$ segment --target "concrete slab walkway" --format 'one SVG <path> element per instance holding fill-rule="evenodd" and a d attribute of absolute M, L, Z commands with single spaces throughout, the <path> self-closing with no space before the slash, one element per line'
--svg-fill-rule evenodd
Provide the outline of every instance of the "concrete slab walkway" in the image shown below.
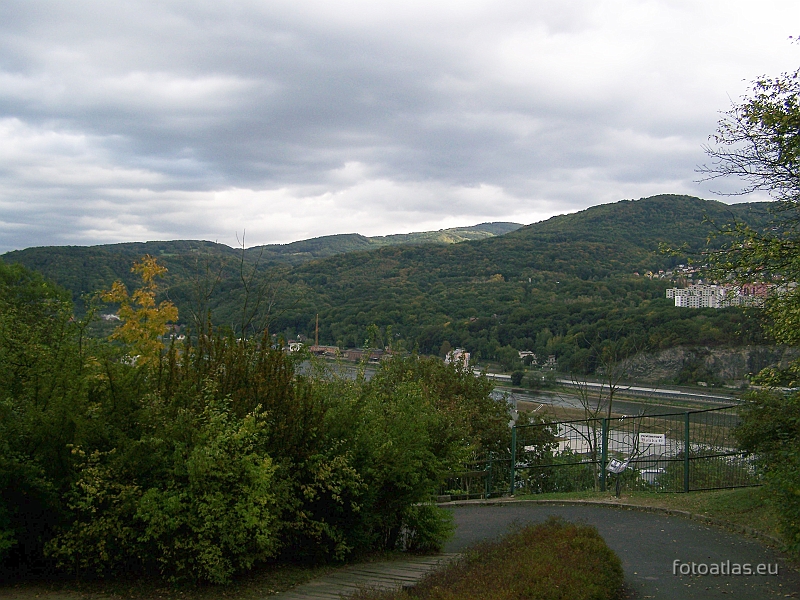
<path fill-rule="evenodd" d="M 425 556 L 348 566 L 283 593 L 270 597 L 282 600 L 338 600 L 354 593 L 361 588 L 369 588 L 389 590 L 412 586 L 418 582 L 430 571 L 457 557 L 457 552 L 431 556 Z"/>

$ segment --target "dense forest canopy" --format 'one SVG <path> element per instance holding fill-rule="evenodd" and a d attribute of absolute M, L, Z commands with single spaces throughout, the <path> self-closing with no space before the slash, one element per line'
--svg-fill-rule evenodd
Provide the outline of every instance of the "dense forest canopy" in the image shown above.
<path fill-rule="evenodd" d="M 184 323 L 192 325 L 190 317 L 212 312 L 215 320 L 236 330 L 249 327 L 253 333 L 268 323 L 271 331 L 289 339 L 301 334 L 313 339 L 318 314 L 321 343 L 350 347 L 365 345 L 371 325 L 377 326 L 379 344 L 437 354 L 444 343 L 465 347 L 478 357 L 508 362 L 517 349 L 556 355 L 563 366 L 583 361 L 581 352 L 607 338 L 630 338 L 636 348 L 655 349 L 684 344 L 746 344 L 761 340 L 757 326 L 744 324 L 740 309 L 687 311 L 674 308 L 663 296 L 670 280 L 646 277 L 645 273 L 668 269 L 687 260 L 685 256 L 658 252 L 662 243 L 696 256 L 715 244 L 713 234 L 733 221 L 758 229 L 769 221 L 768 203 L 725 204 L 686 196 L 660 195 L 635 201 L 625 200 L 554 218 L 503 233 L 513 226 L 500 224 L 481 238 L 453 244 L 409 242 L 405 237 L 401 243 L 365 250 L 362 236 L 334 236 L 290 244 L 299 264 L 275 264 L 269 247 L 240 251 L 208 242 L 153 242 L 89 248 L 37 248 L 9 253 L 2 258 L 37 270 L 71 291 L 75 300 L 116 280 L 131 281 L 130 260 L 149 252 L 169 267 L 164 295 L 177 304 Z M 241 315 L 245 298 L 249 298 L 249 315 Z M 331 253 L 326 259 L 309 260 L 316 254 Z"/>
<path fill-rule="evenodd" d="M 137 283 L 130 271 L 131 263 L 147 254 L 158 258 L 169 270 L 167 285 L 205 275 L 205 269 L 216 274 L 221 268 L 225 278 L 234 277 L 238 261 L 244 260 L 248 265 L 256 263 L 262 268 L 300 264 L 315 259 L 353 251 L 373 249 L 396 244 L 450 244 L 502 235 L 522 226 L 516 223 L 494 222 L 427 232 L 368 237 L 357 234 L 342 234 L 319 237 L 285 244 L 274 244 L 250 247 L 243 251 L 219 243 L 195 240 L 132 242 L 94 246 L 35 247 L 6 253 L 1 257 L 7 262 L 22 264 L 30 269 L 38 271 L 72 292 L 74 301 L 79 301 L 84 294 L 91 293 L 108 286 L 114 281 L 120 280 L 130 287 Z"/>

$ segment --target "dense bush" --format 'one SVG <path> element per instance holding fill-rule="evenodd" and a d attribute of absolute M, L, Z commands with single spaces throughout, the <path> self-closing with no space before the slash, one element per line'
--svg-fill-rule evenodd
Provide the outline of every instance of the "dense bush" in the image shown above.
<path fill-rule="evenodd" d="M 43 545 L 62 514 L 58 493 L 70 476 L 70 452 L 66 445 L 85 429 L 75 415 L 87 412 L 80 407 L 82 357 L 80 345 L 80 330 L 76 323 L 70 323 L 71 307 L 64 292 L 47 283 L 41 277 L 18 266 L 0 264 L 0 563 L 21 571 L 41 565 Z"/>
<path fill-rule="evenodd" d="M 782 535 L 789 549 L 796 554 L 800 554 L 800 394 L 795 393 L 788 396 L 767 392 L 760 392 L 752 395 L 749 402 L 741 412 L 742 422 L 736 432 L 741 448 L 752 453 L 765 473 L 767 488 L 780 516 Z"/>
<path fill-rule="evenodd" d="M 200 335 L 166 349 L 157 341 L 174 306 L 156 303 L 153 278 L 160 270 L 154 260 L 136 265 L 146 285 L 130 295 L 118 285 L 108 297 L 121 305 L 122 324 L 111 341 L 89 341 L 83 335 L 86 323 L 74 321 L 63 294 L 21 268 L 0 265 L 0 438 L 0 560 L 7 575 L 35 569 L 49 574 L 54 566 L 78 574 L 105 576 L 122 572 L 160 572 L 165 578 L 220 582 L 260 561 L 276 557 L 336 561 L 354 553 L 397 548 L 424 550 L 439 547 L 452 528 L 447 513 L 428 503 L 448 471 L 470 454 L 508 444 L 507 406 L 490 398 L 491 384 L 467 371 L 431 358 L 397 357 L 381 364 L 372 380 L 339 378 L 320 365 L 297 369 L 303 358 L 273 347 L 269 335 L 244 340 L 208 325 Z"/>
<path fill-rule="evenodd" d="M 518 484 L 520 493 L 564 493 L 580 491 L 593 490 L 597 488 L 597 468 L 594 464 L 582 462 L 583 456 L 568 449 L 566 451 L 546 457 L 547 459 L 520 472 Z"/>

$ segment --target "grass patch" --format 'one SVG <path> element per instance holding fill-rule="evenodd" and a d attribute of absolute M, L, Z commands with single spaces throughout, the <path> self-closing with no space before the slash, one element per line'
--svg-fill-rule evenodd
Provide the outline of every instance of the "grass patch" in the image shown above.
<path fill-rule="evenodd" d="M 678 493 L 624 492 L 618 500 L 609 492 L 584 492 L 517 496 L 518 499 L 543 500 L 597 500 L 634 505 L 681 510 L 714 518 L 737 525 L 748 526 L 762 533 L 776 537 L 780 537 L 779 519 L 764 487 L 751 487 L 734 489 Z"/>
<path fill-rule="evenodd" d="M 481 543 L 465 553 L 462 559 L 428 575 L 423 581 L 412 589 L 393 592 L 361 591 L 350 598 L 354 600 L 505 600 L 524 598 L 547 600 L 611 600 L 620 597 L 624 578 L 621 561 L 605 543 L 594 527 L 569 523 L 556 518 L 543 523 L 524 527 L 496 542 Z"/>

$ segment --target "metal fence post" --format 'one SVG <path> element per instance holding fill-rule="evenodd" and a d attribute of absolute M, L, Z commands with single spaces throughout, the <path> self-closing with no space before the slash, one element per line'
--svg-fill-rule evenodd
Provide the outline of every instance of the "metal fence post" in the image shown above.
<path fill-rule="evenodd" d="M 511 458 L 510 477 L 510 495 L 514 496 L 515 490 L 515 476 L 516 454 L 516 445 L 517 429 L 515 425 L 512 429 Z"/>
<path fill-rule="evenodd" d="M 490 498 L 492 491 L 492 469 L 493 465 L 492 460 L 493 456 L 490 452 L 485 471 L 486 471 L 485 480 L 485 497 L 486 499 Z"/>
<path fill-rule="evenodd" d="M 690 492 L 690 487 L 689 475 L 690 465 L 689 459 L 690 449 L 690 412 L 686 411 L 685 416 L 684 445 L 684 492 Z"/>
<path fill-rule="evenodd" d="M 606 467 L 608 455 L 608 419 L 604 417 L 601 421 L 601 462 L 600 466 L 601 470 L 600 475 L 600 485 L 601 491 L 606 492 Z"/>

